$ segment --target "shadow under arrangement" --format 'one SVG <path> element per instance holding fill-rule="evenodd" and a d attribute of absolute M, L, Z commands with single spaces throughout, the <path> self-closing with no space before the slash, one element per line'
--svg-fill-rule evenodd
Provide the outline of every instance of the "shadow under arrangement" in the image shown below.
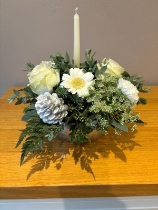
<path fill-rule="evenodd" d="M 28 172 L 27 179 L 28 179 L 34 174 L 38 171 L 44 170 L 49 168 L 51 163 L 55 164 L 55 169 L 60 170 L 65 159 L 71 155 L 74 160 L 74 164 L 80 164 L 81 169 L 84 170 L 92 175 L 95 180 L 95 175 L 92 170 L 91 165 L 94 161 L 100 158 L 108 158 L 108 157 L 111 152 L 114 153 L 115 157 L 120 159 L 125 162 L 127 161 L 124 151 L 128 150 L 132 151 L 133 150 L 135 146 L 141 146 L 133 140 L 134 136 L 137 131 L 133 131 L 135 132 L 122 133 L 122 135 L 118 136 L 114 134 L 113 135 L 111 131 L 108 135 L 103 136 L 95 141 L 84 143 L 80 145 L 69 143 L 71 142 L 61 140 L 57 138 L 52 141 L 47 141 L 45 142 L 45 146 L 42 152 L 38 152 L 29 154 L 25 160 L 23 164 L 27 163 L 30 160 L 34 158 L 36 159 L 36 163 L 32 165 L 32 166 L 29 173 Z"/>

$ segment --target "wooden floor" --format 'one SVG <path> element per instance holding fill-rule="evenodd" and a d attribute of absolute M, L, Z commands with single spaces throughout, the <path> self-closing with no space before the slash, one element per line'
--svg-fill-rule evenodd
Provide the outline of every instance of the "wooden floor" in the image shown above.
<path fill-rule="evenodd" d="M 136 131 L 132 133 L 124 133 L 120 136 L 115 136 L 111 129 L 108 135 L 104 136 L 90 144 L 84 144 L 79 147 L 68 142 L 63 142 L 58 139 L 52 142 L 46 142 L 46 149 L 40 154 L 32 154 L 28 156 L 22 166 L 19 165 L 20 159 L 21 148 L 14 149 L 21 130 L 25 127 L 25 123 L 21 121 L 23 105 L 15 106 L 14 103 L 8 104 L 7 99 L 12 92 L 13 88 L 18 89 L 20 87 L 12 87 L 0 98 L 0 199 L 11 198 L 63 198 L 119 196 L 131 196 L 158 195 L 158 87 L 153 87 L 149 93 L 141 93 L 148 101 L 148 105 L 140 105 L 134 110 L 140 113 L 141 119 L 146 122 L 144 125 L 138 125 Z"/>

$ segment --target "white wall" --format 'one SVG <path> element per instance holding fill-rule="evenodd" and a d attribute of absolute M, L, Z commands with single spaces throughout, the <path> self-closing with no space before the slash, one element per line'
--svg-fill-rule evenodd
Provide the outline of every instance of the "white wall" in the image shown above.
<path fill-rule="evenodd" d="M 27 73 L 22 70 L 26 69 L 26 63 L 31 60 L 35 65 L 39 64 L 42 60 L 49 60 L 49 55 L 54 55 L 60 50 L 63 54 L 67 51 L 72 58 L 73 50 L 73 22 L 74 10 L 76 6 L 79 8 L 78 12 L 80 16 L 81 26 L 81 56 L 83 62 L 84 58 L 84 53 L 87 48 L 91 48 L 97 52 L 96 59 L 102 59 L 103 57 L 112 58 L 125 68 L 129 73 L 143 75 L 147 85 L 158 85 L 158 0 L 152 0 L 69 0 L 0 0 L 0 96 L 4 93 L 9 86 L 20 85 L 26 85 L 28 81 L 26 75 Z"/>

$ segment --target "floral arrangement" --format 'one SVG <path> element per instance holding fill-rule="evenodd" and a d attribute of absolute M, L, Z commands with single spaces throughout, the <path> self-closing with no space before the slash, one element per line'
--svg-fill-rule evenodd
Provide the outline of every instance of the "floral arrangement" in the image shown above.
<path fill-rule="evenodd" d="M 24 109 L 24 115 L 21 120 L 26 121 L 26 128 L 22 131 L 16 146 L 17 147 L 24 141 L 22 146 L 21 165 L 28 153 L 43 150 L 45 141 L 53 141 L 68 125 L 70 131 L 69 136 L 72 143 L 78 144 L 85 142 L 89 142 L 88 134 L 95 130 L 102 132 L 103 134 L 107 134 L 109 127 L 113 128 L 115 134 L 120 135 L 122 131 L 134 130 L 136 123 L 143 123 L 138 114 L 133 112 L 134 107 L 139 104 L 146 104 L 146 100 L 139 97 L 139 92 L 148 92 L 149 88 L 143 89 L 142 77 L 135 75 L 131 76 L 117 63 L 111 59 L 104 58 L 102 62 L 95 60 L 91 50 L 87 50 L 85 54 L 85 62 L 81 63 L 79 68 L 73 64 L 75 62 L 70 60 L 68 53 L 64 56 L 60 53 L 55 56 L 51 56 L 49 61 L 42 61 L 39 65 L 35 66 L 31 63 L 27 63 L 28 77 L 29 83 L 25 88 L 18 90 L 14 90 L 14 95 L 10 95 L 9 102 L 16 100 L 15 105 L 22 104 L 29 104 Z"/>

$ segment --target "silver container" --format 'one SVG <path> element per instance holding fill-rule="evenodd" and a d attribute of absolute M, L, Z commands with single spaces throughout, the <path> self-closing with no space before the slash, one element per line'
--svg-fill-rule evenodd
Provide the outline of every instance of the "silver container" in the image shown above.
<path fill-rule="evenodd" d="M 63 140 L 70 141 L 72 140 L 70 139 L 69 135 L 71 131 L 70 130 L 70 126 L 66 125 L 68 126 L 65 126 L 65 129 L 57 135 L 57 137 Z M 95 130 L 94 129 L 91 133 L 87 134 L 88 139 L 91 141 L 95 140 L 99 138 L 104 135 L 104 133 L 100 131 Z"/>

